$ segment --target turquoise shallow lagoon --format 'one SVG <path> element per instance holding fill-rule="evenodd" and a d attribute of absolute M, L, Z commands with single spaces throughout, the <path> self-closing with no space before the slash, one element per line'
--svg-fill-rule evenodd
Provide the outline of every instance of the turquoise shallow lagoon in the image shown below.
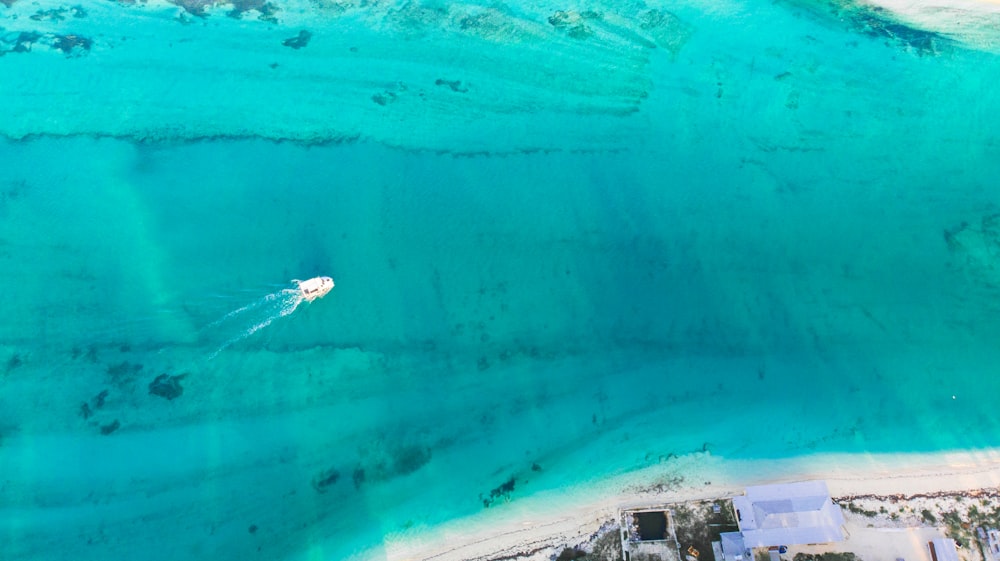
<path fill-rule="evenodd" d="M 446 521 L 512 508 L 533 495 L 592 485 L 699 451 L 730 459 L 805 458 L 827 452 L 856 454 L 985 450 L 999 446 L 1000 325 L 1000 60 L 986 30 L 972 42 L 909 24 L 884 10 L 823 2 L 533 5 L 312 2 L 227 5 L 105 2 L 79 5 L 0 2 L 0 337 L 0 559 L 385 559 L 387 539 L 409 534 L 431 536 Z M 327 297 L 288 311 L 290 278 L 334 276 L 337 286 Z M 167 399 L 150 388 L 162 374 L 183 389 Z"/>

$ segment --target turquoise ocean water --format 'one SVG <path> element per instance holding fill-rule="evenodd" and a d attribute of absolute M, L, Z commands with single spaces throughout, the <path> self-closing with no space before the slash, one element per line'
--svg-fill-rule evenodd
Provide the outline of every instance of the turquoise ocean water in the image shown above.
<path fill-rule="evenodd" d="M 537 493 L 590 484 L 698 450 L 733 459 L 786 458 L 826 452 L 870 453 L 984 449 L 1000 446 L 1000 346 L 1000 34 L 986 25 L 974 43 L 907 24 L 884 10 L 839 2 L 645 3 L 237 2 L 95 2 L 79 4 L 0 1 L 0 531 L 0 559 L 385 559 L 384 540 L 511 504 Z M 283 293 L 292 278 L 332 275 L 338 286 L 323 300 L 298 305 Z M 184 389 L 172 400 L 150 392 L 151 383 L 165 373 Z"/>

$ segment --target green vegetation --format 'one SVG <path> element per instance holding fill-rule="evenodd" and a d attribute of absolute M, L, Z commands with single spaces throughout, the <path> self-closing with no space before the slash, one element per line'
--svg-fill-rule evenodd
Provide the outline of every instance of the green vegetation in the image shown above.
<path fill-rule="evenodd" d="M 699 561 L 713 561 L 711 542 L 719 540 L 719 534 L 725 532 L 738 531 L 731 500 L 712 500 L 693 503 L 688 503 L 676 505 L 671 508 L 671 518 L 676 530 L 677 539 L 682 551 L 686 551 L 688 547 L 692 547 L 699 551 Z M 720 512 L 715 512 L 717 506 Z"/>
<path fill-rule="evenodd" d="M 877 514 L 875 511 L 865 510 L 851 502 L 850 502 L 845 506 L 849 511 L 853 513 L 862 515 L 869 518 L 873 518 L 877 516 Z M 884 506 L 882 511 L 885 512 Z"/>
<path fill-rule="evenodd" d="M 922 509 L 921 514 L 922 518 L 927 522 L 931 524 L 936 524 L 937 520 L 935 516 L 927 509 Z"/>
<path fill-rule="evenodd" d="M 965 528 L 971 527 L 966 523 L 963 522 L 956 511 L 943 513 L 942 518 L 948 529 L 947 534 L 954 539 L 960 546 L 965 547 L 968 541 L 963 530 Z"/>
<path fill-rule="evenodd" d="M 1000 509 L 988 510 L 990 502 L 985 498 L 980 500 L 979 504 L 984 509 L 980 510 L 976 505 L 971 506 L 968 511 L 968 523 L 973 527 L 979 526 L 988 527 L 1000 527 Z"/>

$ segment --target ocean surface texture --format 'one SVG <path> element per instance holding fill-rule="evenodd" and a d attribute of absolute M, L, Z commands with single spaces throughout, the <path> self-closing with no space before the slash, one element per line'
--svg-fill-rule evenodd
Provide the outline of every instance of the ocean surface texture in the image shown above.
<path fill-rule="evenodd" d="M 500 514 L 532 496 L 584 493 L 608 480 L 697 452 L 732 460 L 994 448 L 1000 443 L 1000 9 L 990 4 L 924 5 L 917 14 L 845 0 L 444 2 L 332 0 L 110 1 L 0 0 L 0 560 L 323 560 L 392 558 L 389 544 L 412 538 L 433 542 L 441 523 Z M 290 280 L 332 275 L 337 287 L 320 301 L 299 302 Z"/>

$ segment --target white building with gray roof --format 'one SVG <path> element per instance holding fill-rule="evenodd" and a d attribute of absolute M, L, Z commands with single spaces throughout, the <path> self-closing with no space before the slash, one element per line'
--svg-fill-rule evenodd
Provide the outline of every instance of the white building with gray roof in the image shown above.
<path fill-rule="evenodd" d="M 843 527 L 844 519 L 840 507 L 833 502 L 824 481 L 809 481 L 805 482 L 748 487 L 743 496 L 733 497 L 733 503 L 741 535 L 746 548 L 752 548 L 802 544 L 815 544 L 842 541 L 844 537 Z"/>

